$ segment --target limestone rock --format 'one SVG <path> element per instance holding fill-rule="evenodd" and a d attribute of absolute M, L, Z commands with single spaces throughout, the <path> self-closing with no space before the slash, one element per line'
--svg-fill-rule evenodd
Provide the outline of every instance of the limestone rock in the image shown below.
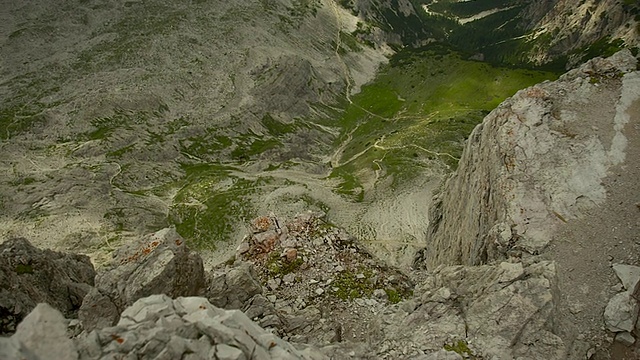
<path fill-rule="evenodd" d="M 87 256 L 61 253 L 48 250 L 40 250 L 31 245 L 27 240 L 20 238 L 6 241 L 0 245 L 0 335 L 6 333 L 12 333 L 19 322 L 39 303 L 47 303 L 64 313 L 66 316 L 73 317 L 82 304 L 82 300 L 94 284 L 95 270 Z"/>
<path fill-rule="evenodd" d="M 635 287 L 634 289 L 630 289 L 629 291 L 631 291 L 632 297 L 639 301 L 640 301 L 640 282 L 638 282 Z"/>
<path fill-rule="evenodd" d="M 73 360 L 78 359 L 77 352 L 73 343 L 67 336 L 67 324 L 65 319 L 61 313 L 47 304 L 40 303 L 34 309 L 19 325 L 16 332 L 12 337 L 21 343 L 24 347 L 29 349 L 34 355 L 41 359 L 66 359 Z"/>
<path fill-rule="evenodd" d="M 172 227 L 144 237 L 135 242 L 125 245 L 115 253 L 113 262 L 107 270 L 96 277 L 96 291 L 86 298 L 80 313 L 83 322 L 88 330 L 99 324 L 113 323 L 114 313 L 113 308 L 120 312 L 140 298 L 154 294 L 165 294 L 172 297 L 198 295 L 204 287 L 204 270 L 202 260 L 199 255 L 189 250 L 180 236 Z M 97 313 L 93 311 L 99 309 Z"/>
<path fill-rule="evenodd" d="M 262 293 L 262 285 L 258 282 L 252 263 L 243 262 L 233 268 L 215 272 L 209 275 L 208 286 L 206 290 L 206 295 L 210 302 L 216 306 L 228 309 L 241 309 L 249 299 L 251 299 L 254 295 Z"/>
<path fill-rule="evenodd" d="M 456 342 L 464 339 L 473 344 L 474 350 L 486 358 L 507 359 L 515 358 L 532 359 L 564 359 L 566 348 L 561 338 L 554 333 L 554 328 L 550 325 L 555 317 L 557 300 L 554 294 L 556 271 L 554 263 L 545 261 L 528 265 L 504 263 L 490 266 L 460 266 L 440 267 L 425 280 L 425 284 L 416 286 L 415 306 L 408 307 L 408 311 L 400 310 L 385 328 L 385 341 L 400 346 L 413 346 L 433 352 L 439 351 L 444 343 Z"/>
<path fill-rule="evenodd" d="M 615 332 L 620 332 L 624 331 L 629 332 L 633 331 L 638 317 L 639 306 L 637 301 L 632 297 L 631 297 L 629 292 L 623 292 L 617 294 L 610 300 L 605 309 L 604 315 L 605 323 L 610 331 Z"/>
<path fill-rule="evenodd" d="M 640 267 L 623 264 L 614 264 L 612 267 L 615 272 L 617 276 L 623 284 L 625 290 L 633 291 L 640 280 Z"/>
<path fill-rule="evenodd" d="M 265 328 L 270 327 L 281 328 L 284 324 L 283 320 L 272 303 L 261 294 L 257 294 L 248 301 L 243 308 L 243 312 L 251 319 L 258 322 L 256 323 Z"/>
<path fill-rule="evenodd" d="M 607 59 L 595 59 L 551 82 L 546 82 L 520 91 L 491 112 L 469 137 L 456 173 L 445 183 L 442 193 L 437 196 L 429 215 L 430 221 L 426 249 L 415 265 L 432 269 L 440 265 L 478 265 L 524 253 L 537 254 L 547 246 L 557 226 L 571 219 L 579 217 L 606 200 L 606 192 L 602 181 L 608 174 L 610 168 L 624 162 L 626 139 L 621 131 L 628 119 L 627 110 L 640 95 L 638 88 L 638 74 L 635 70 L 637 59 L 626 49 Z M 594 86 L 593 78 L 606 84 L 609 96 L 603 96 L 603 86 Z M 593 134 L 592 126 L 612 134 L 606 136 Z"/>
<path fill-rule="evenodd" d="M 173 300 L 162 293 L 139 299 L 131 306 L 125 309 L 117 325 L 83 333 L 71 341 L 66 332 L 66 321 L 60 312 L 45 304 L 39 304 L 19 325 L 16 333 L 10 338 L 0 338 L 0 359 L 15 359 L 36 360 L 53 359 L 76 360 L 112 359 L 116 358 L 182 359 L 198 360 L 213 359 L 241 360 L 245 359 L 290 359 L 319 360 L 328 358 L 315 348 L 307 346 L 300 346 L 301 350 L 260 327 L 238 310 L 227 311 L 217 308 L 201 297 L 183 297 Z"/>
<path fill-rule="evenodd" d="M 124 311 L 117 326 L 97 330 L 76 340 L 81 360 L 121 357 L 129 358 L 206 359 L 212 358 L 233 360 L 248 359 L 327 359 L 319 351 L 312 348 L 306 348 L 304 352 L 298 350 L 293 346 L 261 328 L 240 311 L 234 310 L 226 311 L 215 307 L 204 298 L 198 297 L 183 297 L 173 300 L 165 295 L 154 295 L 140 299 Z"/>

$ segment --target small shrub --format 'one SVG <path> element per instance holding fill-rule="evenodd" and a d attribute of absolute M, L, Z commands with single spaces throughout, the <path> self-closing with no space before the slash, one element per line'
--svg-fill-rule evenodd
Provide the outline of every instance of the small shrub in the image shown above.
<path fill-rule="evenodd" d="M 18 275 L 27 274 L 33 274 L 34 271 L 32 265 L 18 264 L 15 269 L 15 271 Z"/>

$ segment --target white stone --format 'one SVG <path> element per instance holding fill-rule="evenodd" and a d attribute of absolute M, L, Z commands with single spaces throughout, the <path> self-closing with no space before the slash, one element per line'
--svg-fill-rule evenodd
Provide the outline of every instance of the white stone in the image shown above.
<path fill-rule="evenodd" d="M 634 291 L 636 285 L 640 280 L 640 267 L 623 264 L 614 264 L 613 269 L 626 290 Z"/>
<path fill-rule="evenodd" d="M 67 336 L 67 332 L 66 320 L 60 312 L 47 304 L 41 303 L 36 306 L 23 320 L 17 327 L 16 332 L 12 338 L 17 340 L 21 343 L 32 353 L 40 359 L 64 359 L 73 360 L 78 359 L 78 354 L 74 344 Z"/>
<path fill-rule="evenodd" d="M 133 321 L 137 323 L 149 320 L 154 320 L 160 317 L 169 315 L 175 312 L 173 305 L 173 301 L 167 296 L 163 294 L 158 295 L 153 295 L 146 298 L 143 298 L 137 301 L 123 312 L 120 320 L 118 324 L 123 325 L 128 324 L 128 321 Z"/>
<path fill-rule="evenodd" d="M 215 346 L 215 359 L 222 360 L 245 360 L 246 358 L 245 354 L 239 349 L 225 344 L 220 344 Z"/>
<path fill-rule="evenodd" d="M 277 290 L 278 286 L 279 288 L 278 283 L 274 280 L 276 279 L 269 279 L 267 282 L 267 286 L 273 291 Z"/>
<path fill-rule="evenodd" d="M 286 275 L 283 278 L 284 283 L 288 284 L 292 284 L 295 280 L 295 275 L 294 273 L 290 273 Z"/>
<path fill-rule="evenodd" d="M 433 295 L 430 301 L 443 302 L 450 299 L 452 295 L 452 293 L 450 289 L 446 287 L 445 287 L 438 289 Z"/>
<path fill-rule="evenodd" d="M 174 307 L 183 311 L 187 314 L 202 310 L 209 310 L 212 312 L 213 316 L 222 314 L 224 311 L 213 306 L 207 299 L 200 297 L 178 297 L 174 302 Z"/>

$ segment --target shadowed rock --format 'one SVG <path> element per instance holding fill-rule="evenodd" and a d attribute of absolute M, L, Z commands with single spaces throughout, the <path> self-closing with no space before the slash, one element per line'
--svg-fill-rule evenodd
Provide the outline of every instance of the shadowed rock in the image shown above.
<path fill-rule="evenodd" d="M 249 299 L 258 294 L 262 294 L 262 286 L 258 281 L 252 263 L 243 262 L 233 268 L 211 273 L 206 294 L 210 302 L 216 306 L 228 309 L 241 309 Z"/>
<path fill-rule="evenodd" d="M 34 247 L 26 239 L 18 238 L 6 241 L 0 245 L 0 334 L 13 333 L 17 324 L 39 303 L 45 302 L 64 313 L 68 317 L 74 317 L 80 306 L 84 297 L 94 284 L 95 270 L 87 256 L 72 254 L 65 254 L 48 250 L 42 250 Z"/>

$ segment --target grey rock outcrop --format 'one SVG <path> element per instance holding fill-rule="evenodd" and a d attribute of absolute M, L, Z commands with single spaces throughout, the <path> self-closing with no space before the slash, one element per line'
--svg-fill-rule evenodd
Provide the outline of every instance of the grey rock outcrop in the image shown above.
<path fill-rule="evenodd" d="M 91 330 L 97 327 L 114 324 L 122 310 L 140 298 L 155 294 L 164 294 L 173 297 L 198 295 L 204 288 L 205 284 L 204 270 L 202 260 L 199 255 L 189 250 L 180 236 L 173 228 L 161 230 L 124 246 L 117 251 L 109 268 L 96 277 L 96 288 L 86 298 L 80 310 L 79 316 L 86 330 Z"/>
<path fill-rule="evenodd" d="M 51 359 L 80 360 L 126 358 L 163 359 L 187 359 L 191 360 L 206 359 L 234 360 L 249 359 L 328 359 L 317 350 L 303 345 L 298 348 L 259 327 L 240 311 L 219 309 L 209 303 L 205 298 L 193 297 L 183 297 L 173 300 L 165 295 L 153 295 L 137 301 L 123 312 L 120 320 L 116 326 L 96 330 L 72 340 L 68 338 L 66 331 L 67 323 L 61 313 L 45 304 L 40 304 L 24 320 L 11 338 L 0 338 L 0 358 L 10 360 L 18 359 L 37 360 Z"/>
<path fill-rule="evenodd" d="M 636 266 L 629 265 L 623 264 L 614 264 L 612 267 L 617 276 L 620 280 L 624 288 L 628 291 L 633 291 L 636 287 L 640 280 L 640 267 Z"/>
<path fill-rule="evenodd" d="M 255 324 L 248 317 L 238 310 L 222 310 L 210 304 L 205 298 L 193 297 L 183 297 L 173 300 L 164 295 L 154 295 L 137 301 L 123 312 L 117 326 L 100 329 L 76 341 L 81 359 L 102 359 L 117 356 L 140 356 L 157 359 L 211 359 L 209 358 L 236 360 L 245 359 L 324 359 L 324 356 L 310 348 L 301 351 Z"/>
<path fill-rule="evenodd" d="M 396 349 L 411 348 L 435 352 L 442 349 L 442 344 L 470 344 L 469 352 L 491 359 L 566 359 L 566 347 L 554 326 L 558 298 L 556 292 L 556 270 L 553 263 L 544 261 L 527 265 L 520 263 L 502 263 L 497 265 L 440 267 L 417 286 L 412 304 L 406 303 L 390 318 L 391 322 L 385 329 L 385 339 L 382 346 Z"/>
<path fill-rule="evenodd" d="M 216 306 L 227 309 L 242 309 L 246 302 L 256 295 L 262 293 L 262 287 L 258 280 L 252 264 L 247 262 L 242 262 L 236 266 L 222 271 L 215 271 L 209 274 L 208 277 L 206 295 L 210 302 Z"/>
<path fill-rule="evenodd" d="M 48 250 L 37 249 L 24 239 L 20 238 L 6 241 L 0 245 L 0 334 L 15 332 L 16 325 L 39 303 L 45 302 L 64 313 L 68 317 L 74 317 L 81 305 L 84 297 L 94 284 L 95 270 L 87 256 L 72 254 L 65 254 Z"/>
<path fill-rule="evenodd" d="M 632 334 L 628 332 L 621 332 L 617 334 L 616 333 L 615 341 L 616 341 L 626 346 L 632 346 L 635 342 L 636 340 Z"/>
<path fill-rule="evenodd" d="M 612 0 L 593 1 L 556 0 L 552 1 L 531 1 L 526 7 L 523 15 L 526 27 L 534 31 L 541 31 L 553 35 L 548 38 L 547 42 L 535 47 L 529 55 L 532 60 L 538 63 L 543 63 L 562 55 L 575 55 L 588 46 L 599 40 L 608 39 L 621 39 L 630 47 L 637 46 L 639 42 L 639 33 L 634 29 L 637 25 L 637 3 Z M 580 60 L 581 55 L 574 59 L 569 59 L 573 63 Z"/>
<path fill-rule="evenodd" d="M 67 336 L 67 322 L 61 313 L 47 304 L 41 303 L 20 323 L 12 339 L 20 343 L 24 349 L 28 349 L 36 357 L 40 359 L 57 359 L 74 360 L 79 358 L 73 343 Z"/>
<path fill-rule="evenodd" d="M 606 200 L 606 193 L 602 183 L 610 168 L 625 162 L 626 139 L 621 130 L 630 120 L 627 110 L 640 95 L 640 73 L 635 72 L 637 60 L 629 51 L 622 51 L 607 59 L 595 59 L 575 70 L 570 71 L 555 82 L 546 82 L 521 91 L 495 109 L 474 130 L 469 138 L 457 171 L 446 183 L 443 191 L 435 200 L 430 215 L 430 226 L 426 241 L 428 245 L 416 265 L 432 269 L 441 264 L 455 264 L 476 265 L 525 253 L 537 254 L 547 246 L 557 226 L 577 217 Z M 589 119 L 589 126 L 585 126 L 585 119 Z M 607 96 L 602 94 L 605 85 Z"/>

